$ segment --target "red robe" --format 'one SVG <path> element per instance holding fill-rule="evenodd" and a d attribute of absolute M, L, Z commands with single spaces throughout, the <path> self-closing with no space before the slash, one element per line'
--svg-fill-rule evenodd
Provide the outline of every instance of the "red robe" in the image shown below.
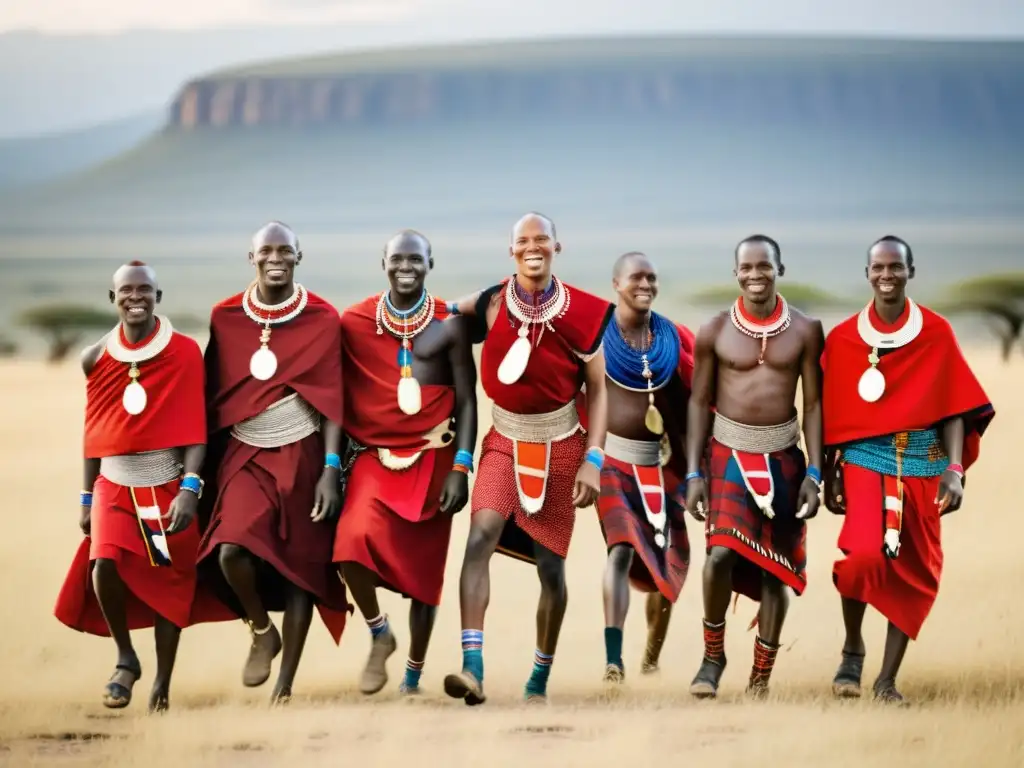
<path fill-rule="evenodd" d="M 335 562 L 358 562 L 379 576 L 382 586 L 430 605 L 439 605 L 451 530 L 451 515 L 438 515 L 441 489 L 453 465 L 455 439 L 443 447 L 424 451 L 410 468 L 395 471 L 381 464 L 378 447 L 411 456 L 424 445 L 423 436 L 438 426 L 450 424 L 455 408 L 454 386 L 421 384 L 422 407 L 419 413 L 409 416 L 398 409 L 396 392 L 400 376 L 397 361 L 400 341 L 388 333 L 376 335 L 377 293 L 342 313 L 343 379 L 345 383 L 345 422 L 347 435 L 366 448 L 356 459 L 348 478 L 343 509 L 336 529 L 333 556 Z M 437 300 L 435 318 L 441 321 L 447 314 L 443 301 Z"/>
<path fill-rule="evenodd" d="M 260 591 L 266 610 L 284 610 L 286 581 L 311 593 L 334 640 L 339 643 L 349 606 L 344 588 L 331 561 L 333 534 L 331 523 L 311 521 L 315 490 L 324 466 L 324 448 L 321 432 L 277 449 L 261 449 L 247 445 L 229 436 L 231 426 L 264 411 L 270 405 L 295 391 L 325 418 L 343 424 L 340 322 L 337 311 L 323 299 L 309 292 L 307 305 L 296 318 L 273 326 L 269 345 L 279 361 L 275 375 L 268 381 L 256 380 L 249 372 L 250 357 L 259 348 L 261 327 L 242 311 L 242 294 L 233 295 L 213 308 L 206 352 L 207 400 L 211 450 L 207 460 L 209 474 L 203 500 L 210 518 L 199 551 L 201 573 L 240 617 L 243 612 L 221 576 L 216 554 L 221 543 L 238 544 L 270 567 L 261 573 Z"/>
<path fill-rule="evenodd" d="M 79 546 L 56 602 L 55 615 L 62 623 L 77 630 L 104 637 L 110 634 L 92 585 L 91 562 L 97 559 L 112 560 L 129 593 L 125 606 L 129 629 L 152 627 L 158 614 L 180 627 L 188 626 L 196 594 L 196 551 L 200 535 L 198 522 L 167 538 L 171 565 L 154 565 L 150 555 L 151 540 L 146 537 L 153 524 L 137 517 L 136 507 L 158 506 L 164 517 L 178 492 L 180 477 L 156 487 L 133 488 L 117 485 L 101 475 L 95 483 L 90 534 Z M 139 363 L 141 385 L 146 389 L 148 401 L 143 413 L 132 416 L 124 409 L 120 400 L 129 381 L 127 363 L 117 362 L 105 349 L 86 378 L 87 395 L 84 436 L 84 458 L 103 458 L 206 443 L 206 422 L 203 402 L 204 374 L 201 350 L 194 340 L 175 331 L 166 347 L 153 358 Z M 119 325 L 122 345 L 135 349 L 149 342 L 152 336 L 135 345 L 128 344 Z M 171 522 L 165 517 L 164 528 Z"/>
<path fill-rule="evenodd" d="M 580 356 L 593 354 L 600 346 L 604 331 L 614 312 L 614 306 L 607 301 L 566 284 L 569 294 L 568 308 L 564 315 L 550 322 L 555 332 L 545 329 L 532 351 L 527 368 L 520 379 L 511 385 L 502 384 L 497 377 L 499 365 L 517 337 L 519 322 L 510 323 L 504 297 L 506 280 L 490 292 L 498 291 L 498 315 L 483 344 L 480 367 L 480 379 L 485 392 L 497 406 L 515 413 L 536 414 L 554 411 L 577 398 L 585 379 L 585 368 Z M 518 495 L 513 442 L 492 429 L 484 436 L 472 501 L 472 510 L 494 509 L 508 520 L 497 551 L 528 562 L 534 562 L 533 541 L 562 557 L 567 555 L 575 520 L 575 509 L 572 504 L 576 476 L 586 449 L 586 437 L 580 430 L 563 440 L 551 444 L 544 505 L 540 512 L 529 516 L 524 512 Z M 481 322 L 486 303 L 482 300 L 477 312 Z M 520 451 L 520 464 L 527 460 Z M 535 327 L 532 338 L 539 334 Z"/>
<path fill-rule="evenodd" d="M 965 471 L 978 459 L 981 437 L 994 416 L 992 405 L 965 359 L 948 321 L 922 306 L 923 329 L 911 343 L 881 355 L 878 367 L 887 380 L 884 396 L 874 403 L 864 402 L 857 393 L 858 380 L 868 365 L 869 346 L 858 336 L 856 315 L 836 326 L 827 337 L 822 357 L 824 440 L 827 449 L 842 449 L 844 444 L 898 432 L 934 428 L 950 418 L 962 417 L 966 425 L 962 461 Z M 837 546 L 847 556 L 834 564 L 833 580 L 840 594 L 872 605 L 909 637 L 915 639 L 937 596 L 943 558 L 938 510 L 934 502 L 940 478 L 905 477 L 902 545 L 899 556 L 891 561 L 882 552 L 884 517 L 881 475 L 846 463 L 843 468 L 847 512 Z M 881 330 L 888 328 L 871 306 L 872 323 Z M 897 330 L 906 320 L 906 312 L 890 329 Z"/>

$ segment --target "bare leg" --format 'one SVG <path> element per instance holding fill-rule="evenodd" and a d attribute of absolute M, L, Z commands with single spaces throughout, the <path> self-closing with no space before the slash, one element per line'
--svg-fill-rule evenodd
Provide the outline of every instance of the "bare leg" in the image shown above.
<path fill-rule="evenodd" d="M 282 644 L 281 637 L 265 609 L 257 589 L 257 574 L 255 558 L 246 550 L 238 545 L 225 543 L 219 546 L 219 564 L 226 581 L 240 601 L 252 634 L 252 643 L 247 661 L 243 671 L 243 685 L 250 687 L 262 685 L 270 677 L 272 660 L 281 652 Z"/>
<path fill-rule="evenodd" d="M 437 607 L 423 603 L 415 599 L 411 601 L 409 614 L 410 640 L 409 656 L 400 691 L 407 694 L 419 693 L 419 682 L 430 640 L 437 612 Z"/>
<path fill-rule="evenodd" d="M 909 643 L 909 637 L 890 622 L 888 626 L 882 666 L 879 676 L 874 685 L 874 692 L 876 699 L 888 703 L 905 704 L 905 700 L 895 686 L 895 680 Z"/>
<path fill-rule="evenodd" d="M 546 698 L 546 689 L 561 627 L 567 606 L 568 595 L 565 580 L 565 560 L 534 541 L 534 548 L 541 591 L 536 619 L 536 634 L 537 646 L 532 673 L 525 687 L 525 696 L 528 701 Z"/>
<path fill-rule="evenodd" d="M 866 603 L 843 597 L 842 607 L 846 636 L 842 651 L 842 659 L 833 680 L 833 694 L 839 698 L 858 698 L 861 694 L 861 680 L 866 648 L 862 633 L 862 626 L 866 608 Z"/>
<path fill-rule="evenodd" d="M 387 617 L 382 615 L 376 593 L 376 588 L 379 580 L 376 574 L 361 564 L 354 562 L 346 562 L 341 565 L 346 585 L 369 626 L 372 637 L 370 654 L 361 676 L 359 686 L 362 693 L 369 695 L 379 692 L 386 684 L 388 679 L 386 660 L 397 650 L 397 641 L 390 627 Z"/>
<path fill-rule="evenodd" d="M 460 579 L 460 605 L 462 630 L 463 663 L 462 672 L 446 676 L 443 687 L 450 697 L 463 699 L 468 706 L 485 702 L 482 685 L 484 672 L 482 650 L 484 617 L 488 606 L 490 590 L 489 563 L 497 545 L 506 520 L 495 510 L 484 509 L 473 513 Z"/>
<path fill-rule="evenodd" d="M 658 662 L 663 645 L 667 635 L 673 604 L 659 592 L 656 591 L 648 594 L 645 606 L 648 634 L 645 652 L 641 667 L 641 674 L 651 674 L 658 671 Z"/>
<path fill-rule="evenodd" d="M 714 698 L 717 694 L 718 685 L 727 662 L 724 650 L 725 618 L 732 591 L 732 572 L 738 555 L 727 547 L 712 547 L 705 562 L 703 573 L 704 631 L 704 656 L 700 667 L 690 687 L 691 694 L 698 698 Z"/>
<path fill-rule="evenodd" d="M 762 598 L 758 618 L 758 635 L 755 639 L 754 661 L 747 691 L 757 696 L 767 695 L 770 677 L 773 670 L 780 641 L 782 628 L 788 608 L 789 598 L 785 585 L 775 577 L 764 572 L 762 579 Z"/>
<path fill-rule="evenodd" d="M 283 653 L 278 678 L 271 696 L 271 703 L 286 703 L 292 695 L 292 687 L 307 637 L 313 614 L 313 597 L 303 589 L 289 583 L 283 621 Z"/>
<path fill-rule="evenodd" d="M 93 587 L 110 632 L 117 646 L 118 656 L 115 670 L 106 687 L 103 702 L 106 707 L 116 709 L 126 707 L 131 702 L 133 686 L 141 676 L 141 665 L 132 644 L 127 622 L 126 605 L 128 590 L 117 571 L 116 562 L 108 559 L 98 559 L 94 562 L 92 573 Z"/>
<path fill-rule="evenodd" d="M 169 707 L 169 690 L 181 633 L 181 629 L 170 621 L 158 615 L 155 622 L 154 630 L 157 664 L 156 675 L 154 679 L 149 701 L 149 711 L 153 713 L 166 711 Z"/>
<path fill-rule="evenodd" d="M 604 575 L 603 588 L 605 627 L 606 666 L 604 676 L 604 682 L 617 684 L 624 682 L 624 666 L 622 658 L 623 629 L 630 602 L 630 594 L 628 576 L 634 553 L 632 548 L 624 543 L 612 546 L 608 553 Z"/>

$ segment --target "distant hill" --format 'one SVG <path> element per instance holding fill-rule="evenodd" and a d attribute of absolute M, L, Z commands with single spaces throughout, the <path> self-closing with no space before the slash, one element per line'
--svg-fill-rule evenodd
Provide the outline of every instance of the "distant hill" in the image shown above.
<path fill-rule="evenodd" d="M 0 202 L 0 230 L 10 233 L 250 231 L 257 221 L 281 217 L 308 231 L 373 231 L 404 226 L 483 230 L 508 224 L 509 212 L 539 207 L 581 226 L 672 227 L 727 221 L 768 224 L 778 220 L 1019 218 L 1024 205 L 1024 43 L 809 39 L 660 37 L 526 42 L 408 49 L 290 60 L 214 73 L 184 85 L 174 99 L 166 128 L 141 145 L 89 171 Z"/>
<path fill-rule="evenodd" d="M 20 185 L 38 183 L 83 170 L 128 150 L 158 129 L 164 121 L 164 115 L 158 111 L 75 131 L 51 135 L 22 138 L 0 139 L 0 190 Z"/>

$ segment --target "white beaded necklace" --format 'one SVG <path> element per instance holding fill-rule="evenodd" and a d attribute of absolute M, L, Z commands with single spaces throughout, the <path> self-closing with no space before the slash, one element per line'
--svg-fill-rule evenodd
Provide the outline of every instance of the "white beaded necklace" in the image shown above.
<path fill-rule="evenodd" d="M 884 333 L 877 330 L 870 320 L 870 312 L 873 302 L 869 303 L 858 315 L 857 328 L 859 336 L 872 349 L 867 357 L 869 366 L 863 373 L 858 383 L 858 395 L 867 402 L 875 402 L 881 398 L 885 391 L 886 385 L 885 377 L 877 367 L 880 360 L 879 349 L 898 349 L 912 342 L 920 333 L 923 327 L 923 317 L 919 307 L 907 296 L 907 320 L 901 328 L 891 333 Z"/>
<path fill-rule="evenodd" d="M 137 415 L 144 411 L 148 401 L 148 395 L 139 381 L 141 374 L 139 363 L 150 360 L 162 352 L 170 343 L 173 333 L 171 322 L 165 317 L 157 315 L 158 327 L 152 339 L 137 349 L 126 347 L 121 341 L 121 324 L 119 323 L 108 335 L 105 347 L 106 352 L 116 361 L 130 364 L 128 373 L 129 381 L 125 388 L 122 398 L 122 405 L 128 414 Z"/>
<path fill-rule="evenodd" d="M 506 284 L 505 295 L 505 302 L 509 312 L 521 324 L 515 340 L 502 360 L 497 373 L 499 381 L 507 385 L 515 383 L 522 376 L 527 366 L 534 346 L 528 338 L 531 326 L 540 325 L 542 330 L 535 343 L 539 342 L 545 328 L 555 333 L 550 321 L 565 314 L 569 309 L 571 298 L 567 287 L 555 276 L 551 277 L 554 290 L 552 296 L 538 306 L 527 305 L 515 291 L 516 279 L 514 275 Z"/>
<path fill-rule="evenodd" d="M 242 309 L 250 319 L 263 326 L 260 338 L 260 348 L 255 351 L 250 360 L 250 372 L 254 378 L 263 381 L 269 380 L 277 370 L 278 365 L 276 355 L 268 348 L 271 335 L 271 326 L 289 321 L 296 317 L 305 309 L 308 299 L 308 292 L 300 283 L 294 283 L 294 292 L 287 300 L 275 305 L 265 304 L 259 300 L 257 293 L 257 282 L 253 283 L 242 295 Z M 284 312 L 293 302 L 295 307 Z M 283 312 L 277 316 L 271 316 L 276 312 Z M 261 317 L 260 312 L 267 314 Z"/>

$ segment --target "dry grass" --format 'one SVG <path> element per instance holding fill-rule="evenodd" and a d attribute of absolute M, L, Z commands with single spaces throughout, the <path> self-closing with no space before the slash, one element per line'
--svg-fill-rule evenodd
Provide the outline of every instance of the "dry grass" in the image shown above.
<path fill-rule="evenodd" d="M 603 655 L 600 585 L 604 554 L 593 511 L 582 511 L 568 564 L 570 604 L 551 681 L 552 706 L 542 710 L 518 704 L 532 658 L 536 579 L 527 566 L 499 557 L 492 564 L 493 592 L 485 642 L 489 703 L 472 711 L 443 697 L 441 678 L 459 665 L 457 575 L 469 520 L 464 513 L 455 525 L 444 600 L 423 681 L 427 693 L 419 702 L 400 701 L 395 693 L 403 655 L 393 657 L 388 689 L 370 701 L 355 692 L 356 678 L 369 646 L 367 634 L 356 619 L 337 650 L 315 622 L 296 684 L 297 698 L 286 712 L 267 709 L 269 686 L 250 692 L 239 683 L 248 638 L 242 623 L 196 627 L 184 633 L 169 716 L 146 718 L 143 705 L 154 667 L 150 633 L 136 633 L 145 672 L 131 709 L 110 714 L 100 706 L 100 693 L 115 660 L 111 641 L 73 633 L 52 618 L 52 605 L 78 537 L 75 497 L 80 483 L 79 453 L 83 388 L 74 366 L 52 369 L 26 362 L 0 365 L 0 390 L 8 401 L 2 433 L 6 526 L 0 545 L 0 599 L 9 610 L 0 642 L 4 684 L 0 696 L 0 763 L 14 765 L 122 765 L 135 758 L 152 768 L 171 766 L 333 765 L 366 759 L 385 765 L 417 759 L 451 765 L 614 764 L 666 757 L 714 761 L 715 766 L 761 764 L 863 766 L 868 758 L 893 759 L 902 766 L 1018 766 L 1024 764 L 1024 613 L 1017 589 L 1024 521 L 1012 499 L 1019 456 L 1012 441 L 1024 425 L 1021 361 L 1005 367 L 986 349 L 970 354 L 998 409 L 963 510 L 946 519 L 946 564 L 940 598 L 918 643 L 911 646 L 904 668 L 903 688 L 920 706 L 897 712 L 862 703 L 841 706 L 827 697 L 842 638 L 839 603 L 829 577 L 839 520 L 824 512 L 810 528 L 810 589 L 793 603 L 776 672 L 773 701 L 755 706 L 741 700 L 754 638 L 744 630 L 755 606 L 742 600 L 727 640 L 732 665 L 726 674 L 721 702 L 692 703 L 685 690 L 700 658 L 699 553 L 674 615 L 658 680 L 641 679 L 637 672 L 644 639 L 642 603 L 636 596 L 626 629 L 627 690 L 613 702 L 601 694 Z M 866 680 L 878 669 L 884 627 L 877 615 L 869 616 Z M 403 647 L 408 638 L 402 602 L 386 595 Z"/>

